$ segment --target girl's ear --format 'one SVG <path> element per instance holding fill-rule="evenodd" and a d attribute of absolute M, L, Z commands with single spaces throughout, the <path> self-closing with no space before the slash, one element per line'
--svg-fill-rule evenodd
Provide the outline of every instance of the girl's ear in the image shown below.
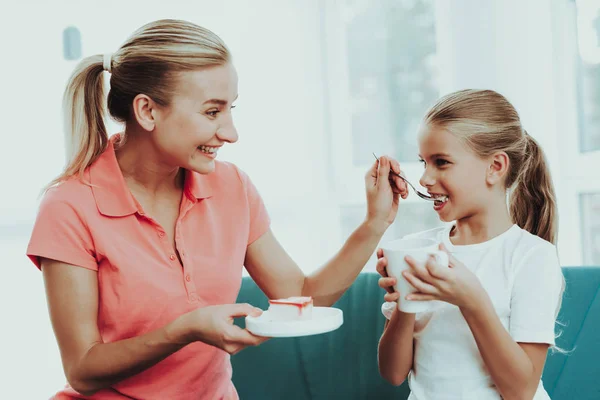
<path fill-rule="evenodd" d="M 489 158 L 490 161 L 486 177 L 487 184 L 494 185 L 504 180 L 507 173 L 510 165 L 510 161 L 507 153 L 502 151 L 494 154 Z"/>

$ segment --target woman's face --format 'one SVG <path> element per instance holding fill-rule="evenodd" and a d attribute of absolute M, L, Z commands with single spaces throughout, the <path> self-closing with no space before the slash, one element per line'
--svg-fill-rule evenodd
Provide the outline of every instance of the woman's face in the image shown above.
<path fill-rule="evenodd" d="M 152 133 L 154 144 L 164 158 L 164 162 L 207 175 L 214 170 L 214 162 L 218 149 L 226 143 L 233 143 L 237 141 L 238 135 L 233 122 L 231 110 L 238 94 L 238 80 L 236 71 L 232 64 L 228 63 L 223 65 L 210 67 L 195 71 L 182 72 L 178 74 L 175 92 L 168 107 L 156 107 L 154 117 L 155 125 Z"/>

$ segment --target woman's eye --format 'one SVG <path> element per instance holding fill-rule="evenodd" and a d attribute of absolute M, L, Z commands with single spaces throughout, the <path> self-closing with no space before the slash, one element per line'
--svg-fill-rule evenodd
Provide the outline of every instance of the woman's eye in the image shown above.
<path fill-rule="evenodd" d="M 437 159 L 436 161 L 436 165 L 440 166 L 444 166 L 444 165 L 448 164 L 448 161 L 447 161 L 443 159 Z"/>
<path fill-rule="evenodd" d="M 215 117 L 219 112 L 219 110 L 210 110 L 212 111 L 208 111 L 207 114 L 213 117 Z"/>

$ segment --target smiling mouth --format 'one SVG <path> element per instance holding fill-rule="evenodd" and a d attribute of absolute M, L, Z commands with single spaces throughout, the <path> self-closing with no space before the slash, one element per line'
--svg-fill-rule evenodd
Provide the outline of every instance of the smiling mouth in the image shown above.
<path fill-rule="evenodd" d="M 199 146 L 196 148 L 202 152 L 209 154 L 215 154 L 217 153 L 219 148 L 217 147 L 203 146 Z"/>
<path fill-rule="evenodd" d="M 447 202 L 449 198 L 447 195 L 431 194 L 430 194 L 434 199 L 434 203 L 436 206 L 440 206 Z"/>

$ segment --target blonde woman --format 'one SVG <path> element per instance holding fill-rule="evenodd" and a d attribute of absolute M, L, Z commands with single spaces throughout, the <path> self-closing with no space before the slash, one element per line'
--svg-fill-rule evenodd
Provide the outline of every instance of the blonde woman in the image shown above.
<path fill-rule="evenodd" d="M 379 346 L 379 366 L 382 377 L 399 386 L 408 376 L 412 400 L 449 399 L 550 399 L 540 382 L 548 347 L 554 345 L 554 329 L 563 289 L 563 278 L 556 251 L 557 217 L 554 189 L 542 149 L 523 128 L 516 110 L 502 95 L 490 90 L 464 90 L 444 96 L 426 115 L 419 137 L 419 149 L 425 170 L 420 181 L 437 200 L 433 207 L 442 221 L 450 222 L 448 226 L 412 235 L 436 239 L 450 255 L 450 268 L 440 267 L 433 258 L 423 265 L 407 257 L 412 269 L 403 276 L 419 291 L 411 295 L 394 292 L 392 288 L 396 281 L 385 273 L 387 261 L 379 249 L 378 271 L 383 275 L 378 284 L 388 290 L 382 310 L 388 319 Z M 410 314 L 399 311 L 394 302 L 401 296 L 415 300 L 442 300 L 442 306 L 429 312 Z M 507 206 L 507 189 L 512 194 Z"/>
<path fill-rule="evenodd" d="M 86 57 L 76 68 L 65 91 L 64 100 L 70 159 L 65 171 L 50 185 L 41 204 L 26 254 L 43 273 L 52 325 L 56 336 L 68 385 L 54 397 L 58 399 L 144 399 L 197 400 L 236 399 L 229 355 L 265 340 L 233 325 L 233 318 L 261 313 L 249 304 L 235 304 L 244 266 L 270 299 L 298 295 L 312 296 L 316 305 L 331 305 L 349 287 L 396 216 L 399 198 L 406 195 L 406 188 L 400 180 L 389 180 L 390 169 L 399 172 L 398 163 L 384 157 L 366 173 L 367 209 L 365 220 L 352 234 L 340 251 L 312 275 L 306 277 L 277 241 L 269 228 L 269 218 L 258 192 L 247 175 L 231 163 L 215 161 L 220 146 L 235 143 L 238 137 L 231 111 L 238 94 L 237 77 L 229 51 L 221 39 L 208 30 L 183 20 L 160 20 L 141 27 L 112 55 Z M 109 138 L 104 123 L 106 106 L 111 116 L 125 125 L 125 131 Z M 110 91 L 106 100 L 103 90 L 103 78 L 110 73 Z"/>

